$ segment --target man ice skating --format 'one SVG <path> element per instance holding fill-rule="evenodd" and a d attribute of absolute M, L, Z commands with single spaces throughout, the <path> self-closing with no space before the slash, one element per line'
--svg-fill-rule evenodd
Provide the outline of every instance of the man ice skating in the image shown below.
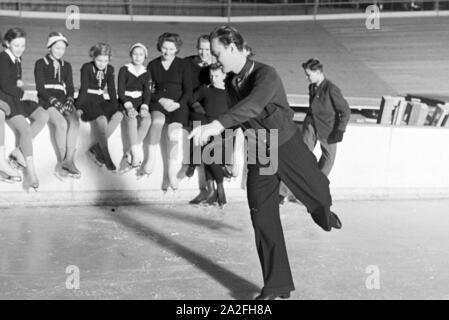
<path fill-rule="evenodd" d="M 239 125 L 244 129 L 267 130 L 267 135 L 272 131 L 277 131 L 278 162 L 277 171 L 271 174 L 264 174 L 263 166 L 259 161 L 248 165 L 247 194 L 255 235 L 256 245 L 263 273 L 264 286 L 256 300 L 271 300 L 277 298 L 288 298 L 294 287 L 279 214 L 279 185 L 282 180 L 295 196 L 306 206 L 314 221 L 322 228 L 327 231 L 341 228 L 341 224 L 337 216 L 329 210 L 332 202 L 329 190 L 329 180 L 319 169 L 315 158 L 303 141 L 301 133 L 293 121 L 293 111 L 289 106 L 284 88 L 280 78 L 274 68 L 247 58 L 244 50 L 246 42 L 237 30 L 227 25 L 214 30 L 210 35 L 213 54 L 217 57 L 217 61 L 222 64 L 224 72 L 231 73 L 227 78 L 226 87 L 230 109 L 209 124 L 197 127 L 189 135 L 196 145 L 204 145 L 212 136 L 220 134 L 224 129 Z M 270 150 L 269 140 L 258 141 L 258 146 L 264 145 L 265 150 Z"/>

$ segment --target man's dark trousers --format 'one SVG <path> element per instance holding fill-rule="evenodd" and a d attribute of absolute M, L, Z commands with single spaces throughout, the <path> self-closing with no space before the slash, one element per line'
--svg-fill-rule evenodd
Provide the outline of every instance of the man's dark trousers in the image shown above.
<path fill-rule="evenodd" d="M 247 192 L 252 221 L 255 233 L 256 245 L 262 269 L 264 281 L 263 293 L 286 293 L 294 290 L 294 286 L 279 214 L 279 191 L 280 181 L 284 182 L 296 198 L 302 202 L 310 213 L 317 211 L 321 214 L 329 214 L 332 201 L 329 190 L 329 180 L 319 169 L 315 157 L 305 144 L 300 129 L 285 143 L 278 148 L 278 169 L 276 173 L 269 175 L 261 175 L 259 171 L 261 164 L 248 164 Z"/>

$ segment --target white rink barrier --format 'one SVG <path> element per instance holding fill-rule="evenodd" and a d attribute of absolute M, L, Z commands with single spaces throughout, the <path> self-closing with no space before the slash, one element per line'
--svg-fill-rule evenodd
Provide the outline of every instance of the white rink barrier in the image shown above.
<path fill-rule="evenodd" d="M 449 139 L 449 132 L 446 128 L 349 124 L 343 142 L 338 145 L 337 157 L 334 168 L 330 176 L 333 199 L 380 199 L 403 198 L 449 198 L 449 150 L 446 146 Z M 55 206 L 62 205 L 106 204 L 111 205 L 115 204 L 186 201 L 194 197 L 198 192 L 198 182 L 197 173 L 190 179 L 184 177 L 180 182 L 178 192 L 168 191 L 165 195 L 162 191 L 164 161 L 159 154 L 156 171 L 148 178 L 137 180 L 134 171 L 121 175 L 110 173 L 104 167 L 100 168 L 87 157 L 87 150 L 91 143 L 90 126 L 82 121 L 77 150 L 76 163 L 82 174 L 81 180 L 69 179 L 61 181 L 53 174 L 56 161 L 55 153 L 50 140 L 47 126 L 34 141 L 35 161 L 40 183 L 39 192 L 25 192 L 21 183 L 11 184 L 0 182 L 0 207 L 47 205 Z M 243 134 L 238 135 L 238 161 L 240 169 L 240 176 L 224 183 L 229 201 L 246 200 L 246 192 L 244 188 L 246 173 L 243 162 Z M 120 126 L 109 139 L 109 146 L 113 160 L 118 167 L 123 152 Z M 9 153 L 14 148 L 14 136 L 8 127 L 6 133 L 6 148 Z M 314 154 L 319 155 L 319 147 Z"/>

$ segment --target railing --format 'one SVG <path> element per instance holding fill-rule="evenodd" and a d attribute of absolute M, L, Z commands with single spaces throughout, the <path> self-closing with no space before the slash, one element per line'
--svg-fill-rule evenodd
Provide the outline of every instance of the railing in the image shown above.
<path fill-rule="evenodd" d="M 363 13 L 368 5 L 376 4 L 383 11 L 428 11 L 449 10 L 449 0 L 344 0 L 340 1 L 334 0 L 267 0 L 263 1 L 209 0 L 173 0 L 165 1 L 157 0 L 153 1 L 133 0 L 104 0 L 96 1 L 88 0 L 84 1 L 80 0 L 71 1 L 67 0 L 58 1 L 54 0 L 45 1 L 39 0 L 7 0 L 0 2 L 0 10 L 37 11 L 64 12 L 68 6 L 73 5 L 77 6 L 81 13 L 118 14 L 134 16 L 143 15 L 199 16 L 226 17 L 273 15 L 311 15 L 341 13 Z"/>

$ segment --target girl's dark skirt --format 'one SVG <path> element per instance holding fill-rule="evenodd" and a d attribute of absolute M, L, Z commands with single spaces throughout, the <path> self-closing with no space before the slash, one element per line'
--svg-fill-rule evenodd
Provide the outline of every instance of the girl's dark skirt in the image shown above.
<path fill-rule="evenodd" d="M 65 93 L 61 90 L 47 89 L 51 96 L 57 98 L 60 103 L 64 104 L 67 98 Z M 41 98 L 39 98 L 39 105 L 43 107 L 47 111 L 50 106 L 51 108 L 51 104 L 47 101 Z"/>
<path fill-rule="evenodd" d="M 142 97 L 136 98 L 132 98 L 128 97 L 129 101 L 133 104 L 133 108 L 139 113 L 140 113 L 140 108 L 143 102 L 143 101 Z M 126 109 L 124 106 L 124 104 L 120 104 L 120 111 L 122 111 L 125 115 L 126 113 Z"/>
<path fill-rule="evenodd" d="M 0 90 L 0 110 L 4 112 L 7 117 L 10 114 L 11 110 L 9 106 L 6 102 L 4 96 L 5 96 Z"/>
<path fill-rule="evenodd" d="M 21 115 L 27 118 L 36 110 L 39 106 L 36 102 L 28 100 L 21 101 L 19 99 L 9 95 L 3 94 L 2 93 L 0 100 L 4 101 L 9 107 L 11 113 L 7 114 L 6 119 L 10 119 L 16 116 Z"/>
<path fill-rule="evenodd" d="M 107 118 L 108 122 L 116 112 L 120 111 L 117 105 L 113 103 L 109 100 L 105 100 L 103 96 L 91 94 L 88 94 L 88 97 L 83 105 L 79 105 L 79 103 L 76 103 L 76 108 L 83 111 L 81 118 L 84 121 L 89 122 L 95 120 L 100 116 L 104 116 Z"/>

